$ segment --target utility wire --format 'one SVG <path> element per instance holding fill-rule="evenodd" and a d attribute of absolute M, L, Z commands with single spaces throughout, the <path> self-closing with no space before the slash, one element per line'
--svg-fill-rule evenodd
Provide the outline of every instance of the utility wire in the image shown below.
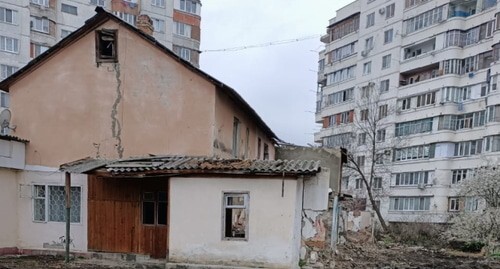
<path fill-rule="evenodd" d="M 255 48 L 265 47 L 279 45 L 298 42 L 302 41 L 321 37 L 321 35 L 313 35 L 309 36 L 306 36 L 298 38 L 283 40 L 275 41 L 264 43 L 251 45 L 235 47 L 230 48 L 218 49 L 212 49 L 204 50 L 201 52 L 228 52 L 237 51 Z"/>

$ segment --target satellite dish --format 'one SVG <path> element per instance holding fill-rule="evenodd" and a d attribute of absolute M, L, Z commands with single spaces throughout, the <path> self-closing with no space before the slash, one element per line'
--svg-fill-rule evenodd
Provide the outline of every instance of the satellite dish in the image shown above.
<path fill-rule="evenodd" d="M 3 134 L 5 129 L 9 128 L 10 124 L 11 116 L 11 112 L 9 109 L 5 108 L 2 108 L 0 112 L 0 121 L 1 133 Z"/>

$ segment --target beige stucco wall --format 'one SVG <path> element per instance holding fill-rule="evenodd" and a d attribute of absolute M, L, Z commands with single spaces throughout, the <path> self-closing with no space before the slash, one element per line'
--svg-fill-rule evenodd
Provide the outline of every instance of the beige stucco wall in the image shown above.
<path fill-rule="evenodd" d="M 34 184 L 53 185 L 64 186 L 65 182 L 65 177 L 64 173 L 52 171 L 34 170 L 26 170 L 18 173 L 19 191 L 16 195 L 17 202 L 18 220 L 17 218 L 19 232 L 17 246 L 22 249 L 44 249 L 44 244 L 46 249 L 59 249 L 63 246 L 60 238 L 65 236 L 65 222 L 34 222 L 32 190 Z M 87 251 L 87 176 L 79 174 L 72 174 L 72 186 L 81 186 L 81 210 L 80 223 L 72 223 L 70 228 L 72 241 L 71 248 L 72 251 Z"/>
<path fill-rule="evenodd" d="M 296 179 L 284 179 L 284 197 L 282 197 L 282 179 L 254 178 L 243 179 L 221 178 L 170 178 L 170 223 L 169 246 L 169 260 L 173 262 L 191 262 L 196 263 L 265 266 L 277 268 L 298 268 L 298 253 L 297 236 L 300 232 L 296 231 L 300 218 L 300 210 L 297 211 L 297 199 L 301 198 L 298 191 L 299 183 Z M 222 228 L 223 192 L 244 191 L 249 192 L 249 228 L 248 241 L 234 241 L 222 240 Z"/>
<path fill-rule="evenodd" d="M 0 168 L 0 216 L 2 216 L 0 220 L 0 248 L 7 247 L 17 247 L 18 225 L 18 218 L 17 201 L 18 197 L 17 186 L 16 172 L 10 169 Z"/>
<path fill-rule="evenodd" d="M 233 124 L 235 116 L 240 122 L 238 145 L 238 157 L 242 159 L 263 159 L 264 144 L 267 144 L 269 148 L 269 159 L 275 159 L 275 155 L 274 142 L 272 141 L 260 130 L 252 119 L 234 104 L 228 96 L 219 92 L 216 94 L 215 117 L 215 122 L 214 135 L 215 139 L 214 144 L 219 145 L 214 150 L 216 155 L 222 157 L 232 157 Z M 258 156 L 258 138 L 261 138 L 261 146 L 260 156 Z M 246 131 L 247 127 L 249 131 L 248 142 L 248 148 L 247 145 L 247 140 Z"/>
<path fill-rule="evenodd" d="M 27 163 L 56 167 L 62 163 L 88 156 L 112 158 L 118 158 L 121 147 L 123 151 L 123 157 L 154 154 L 214 155 L 213 143 L 216 91 L 214 85 L 185 67 L 125 28 L 108 21 L 103 28 L 118 28 L 118 45 L 119 63 L 96 66 L 94 48 L 95 36 L 92 32 L 60 52 L 26 77 L 10 87 L 11 107 L 13 112 L 12 123 L 18 126 L 13 135 L 29 138 L 30 142 L 27 151 Z M 232 123 L 221 126 L 224 137 L 232 138 Z M 233 114 L 222 108 L 222 114 L 228 113 Z"/>

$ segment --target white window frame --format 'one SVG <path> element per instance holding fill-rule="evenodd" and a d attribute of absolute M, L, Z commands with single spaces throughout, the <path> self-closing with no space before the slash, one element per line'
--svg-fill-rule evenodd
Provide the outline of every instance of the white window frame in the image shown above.
<path fill-rule="evenodd" d="M 33 55 L 34 57 L 32 58 L 36 58 L 37 57 L 49 49 L 50 47 L 44 45 L 33 43 L 32 43 L 34 55 Z"/>
<path fill-rule="evenodd" d="M 363 64 L 363 75 L 367 75 L 371 74 L 371 64 L 372 62 L 370 61 Z"/>
<path fill-rule="evenodd" d="M 448 200 L 448 211 L 451 212 L 456 212 L 460 211 L 460 198 L 458 197 L 449 197 Z"/>
<path fill-rule="evenodd" d="M 250 196 L 250 192 L 231 191 L 223 192 L 222 197 L 223 197 L 222 208 L 222 216 L 223 214 L 222 223 L 222 240 L 248 241 L 249 237 L 249 214 Z M 226 209 L 244 209 L 245 215 L 245 237 L 227 237 L 225 233 L 226 231 Z M 230 197 L 243 197 L 244 205 L 229 205 L 228 201 Z"/>
<path fill-rule="evenodd" d="M 387 44 L 392 42 L 393 40 L 393 36 L 394 36 L 393 32 L 394 32 L 392 28 L 390 29 L 389 29 L 385 31 L 384 32 L 384 44 Z"/>
<path fill-rule="evenodd" d="M 9 93 L 2 91 L 0 91 L 0 107 L 9 108 L 10 106 L 10 97 Z M 4 131 L 2 130 L 0 130 L 0 131 Z"/>
<path fill-rule="evenodd" d="M 165 0 L 152 0 L 151 2 L 152 6 L 163 8 L 165 8 Z"/>
<path fill-rule="evenodd" d="M 15 38 L 4 36 L 0 36 L 0 51 L 8 52 L 13 53 L 19 53 L 19 40 Z"/>
<path fill-rule="evenodd" d="M 64 187 L 63 185 L 41 184 L 34 184 L 32 190 L 32 218 L 33 222 L 49 223 L 47 222 L 60 223 L 64 221 L 56 221 L 50 220 L 50 206 L 49 204 L 51 192 L 51 187 Z M 44 208 L 45 212 L 44 213 L 43 220 L 35 220 L 35 200 L 40 200 L 44 199 Z M 71 224 L 82 224 L 82 198 L 83 188 L 80 186 L 71 186 L 71 189 L 75 189 L 78 188 L 80 195 L 79 200 L 80 198 L 80 204 L 78 210 L 79 215 L 78 217 L 78 221 L 70 221 Z M 36 190 L 37 186 L 43 187 L 45 191 L 45 195 L 43 197 L 37 195 Z M 62 201 L 63 205 L 61 206 L 65 208 L 66 202 L 64 198 Z M 72 204 L 72 208 L 74 208 L 74 204 Z M 74 215 L 72 211 L 72 216 Z M 66 195 L 63 196 L 66 197 Z"/>
<path fill-rule="evenodd" d="M 2 7 L 0 7 L 0 22 L 6 23 L 9 24 L 17 25 L 17 11 L 15 10 Z M 10 14 L 10 22 L 8 18 Z"/>
<path fill-rule="evenodd" d="M 49 19 L 42 17 L 31 16 L 31 30 L 34 31 L 45 33 L 50 33 L 50 23 Z"/>
<path fill-rule="evenodd" d="M 2 80 L 8 77 L 14 73 L 18 70 L 18 67 L 14 66 L 7 65 L 1 64 L 0 64 L 0 80 Z"/>
<path fill-rule="evenodd" d="M 382 57 L 382 69 L 387 69 L 391 67 L 392 54 L 389 54 Z"/>
<path fill-rule="evenodd" d="M 136 16 L 132 14 L 121 12 L 115 11 L 112 13 L 124 21 L 131 25 L 135 26 L 136 24 Z"/>
<path fill-rule="evenodd" d="M 374 25 L 375 23 L 375 12 L 373 12 L 371 13 L 366 15 L 366 28 L 368 28 Z"/>
<path fill-rule="evenodd" d="M 196 1 L 188 0 L 180 0 L 179 3 L 180 6 L 179 7 L 182 11 L 193 14 L 197 14 L 197 10 L 198 8 L 197 3 Z"/>
<path fill-rule="evenodd" d="M 415 187 L 421 184 L 427 185 L 430 181 L 430 171 L 415 171 L 411 172 L 406 172 L 398 173 L 394 174 L 394 181 L 392 186 L 401 187 Z"/>
<path fill-rule="evenodd" d="M 183 59 L 187 61 L 191 61 L 191 50 L 189 48 L 181 47 L 179 49 L 179 56 Z"/>
<path fill-rule="evenodd" d="M 49 0 L 30 0 L 30 3 L 35 4 L 40 6 L 49 7 Z"/>
<path fill-rule="evenodd" d="M 90 0 L 90 4 L 92 5 L 101 6 L 99 7 L 104 7 L 106 4 L 105 0 Z"/>
<path fill-rule="evenodd" d="M 386 7 L 385 16 L 386 14 L 386 19 L 388 19 L 394 17 L 395 11 L 395 3 L 393 3 L 387 6 Z"/>
<path fill-rule="evenodd" d="M 390 202 L 389 211 L 430 211 L 430 196 L 413 196 L 407 197 L 402 196 L 402 197 L 389 197 Z"/>
<path fill-rule="evenodd" d="M 372 189 L 377 190 L 379 190 L 383 188 L 383 178 L 381 177 L 374 177 L 373 180 Z"/>
<path fill-rule="evenodd" d="M 191 38 L 192 27 L 191 25 L 180 22 L 175 22 L 175 20 L 173 25 L 174 27 L 174 32 L 175 34 L 189 38 Z"/>
<path fill-rule="evenodd" d="M 165 20 L 160 19 L 152 17 L 154 31 L 160 33 L 165 33 L 166 27 Z"/>
<path fill-rule="evenodd" d="M 78 7 L 76 6 L 71 5 L 63 3 L 61 3 L 61 12 L 73 15 L 78 15 Z"/>

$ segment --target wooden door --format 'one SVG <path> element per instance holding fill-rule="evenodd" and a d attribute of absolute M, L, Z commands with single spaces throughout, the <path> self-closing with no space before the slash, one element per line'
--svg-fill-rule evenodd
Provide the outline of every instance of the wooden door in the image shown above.
<path fill-rule="evenodd" d="M 168 190 L 166 182 L 156 182 L 148 185 L 143 189 L 142 195 L 141 218 L 143 246 L 144 252 L 148 253 L 154 258 L 166 258 L 167 253 L 168 235 Z"/>

